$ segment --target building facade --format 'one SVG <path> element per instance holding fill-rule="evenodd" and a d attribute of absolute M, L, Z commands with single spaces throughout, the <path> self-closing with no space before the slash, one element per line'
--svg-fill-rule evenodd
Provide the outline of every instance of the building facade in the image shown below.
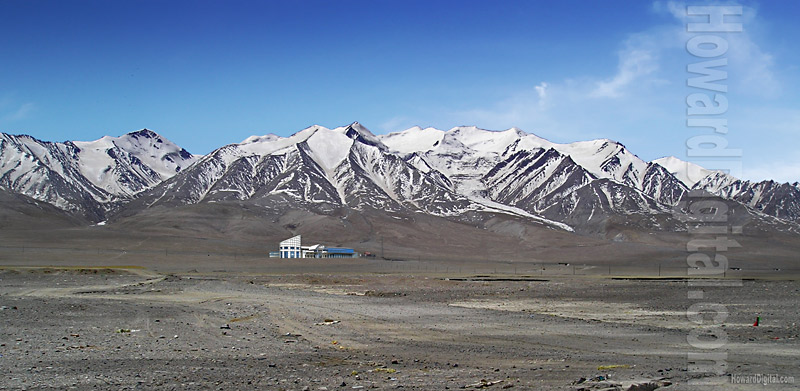
<path fill-rule="evenodd" d="M 279 247 L 280 258 L 302 258 L 301 239 L 301 235 L 297 235 L 297 236 L 287 239 L 279 243 L 280 249 Z"/>
<path fill-rule="evenodd" d="M 300 234 L 296 236 L 285 240 L 279 243 L 280 248 L 278 253 L 280 258 L 355 258 L 360 255 L 353 250 L 349 248 L 327 247 L 321 244 L 317 244 L 312 246 L 302 246 L 302 239 Z"/>

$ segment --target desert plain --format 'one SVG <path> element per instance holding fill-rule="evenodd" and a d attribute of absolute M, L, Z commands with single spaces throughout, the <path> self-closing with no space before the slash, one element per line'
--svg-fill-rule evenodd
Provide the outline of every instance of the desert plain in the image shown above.
<path fill-rule="evenodd" d="M 654 275 L 654 270 L 611 270 L 562 264 L 480 270 L 472 264 L 399 262 L 379 259 L 293 261 L 261 259 L 240 262 L 248 267 L 228 270 L 219 265 L 194 268 L 162 262 L 146 265 L 70 265 L 68 261 L 21 265 L 8 261 L 0 269 L 0 390 L 60 390 L 342 390 L 365 389 L 440 390 L 453 389 L 584 390 L 795 389 L 799 363 L 800 284 L 795 275 L 781 270 L 749 277 L 745 270 L 692 288 L 684 276 Z M 705 352 L 725 354 L 720 376 L 696 370 L 687 353 L 705 351 L 690 344 L 690 334 L 721 345 Z M 726 312 L 707 314 L 705 324 L 692 323 L 690 307 L 702 301 Z M 784 384 L 736 384 L 730 380 L 752 375 L 778 375 Z M 689 290 L 703 290 L 703 300 L 689 299 Z M 692 380 L 716 384 L 698 386 Z"/>

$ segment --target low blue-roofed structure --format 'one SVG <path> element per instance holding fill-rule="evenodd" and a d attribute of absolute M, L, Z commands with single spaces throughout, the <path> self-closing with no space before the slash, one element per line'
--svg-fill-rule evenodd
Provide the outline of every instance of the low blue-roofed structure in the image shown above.
<path fill-rule="evenodd" d="M 328 247 L 327 249 L 329 253 L 342 253 L 353 254 L 354 252 L 354 250 L 349 248 L 338 248 Z"/>
<path fill-rule="evenodd" d="M 346 248 L 339 248 L 327 247 L 327 258 L 351 258 L 356 256 L 354 249 Z"/>

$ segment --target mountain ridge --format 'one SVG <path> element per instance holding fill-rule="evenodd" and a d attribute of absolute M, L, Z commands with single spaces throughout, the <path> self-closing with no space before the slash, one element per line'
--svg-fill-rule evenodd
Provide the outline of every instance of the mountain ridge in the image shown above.
<path fill-rule="evenodd" d="M 467 125 L 446 130 L 416 127 L 383 135 L 375 135 L 357 121 L 349 125 L 330 129 L 315 124 L 287 137 L 273 135 L 251 136 L 241 142 L 225 145 L 204 156 L 194 155 L 151 130 L 144 129 L 118 137 L 107 136 L 95 141 L 52 143 L 26 136 L 0 135 L 0 188 L 51 204 L 96 222 L 158 206 L 185 205 L 207 202 L 256 202 L 264 207 L 299 208 L 325 214 L 341 208 L 382 210 L 387 213 L 421 213 L 464 221 L 485 219 L 488 214 L 506 214 L 528 219 L 552 228 L 598 235 L 619 224 L 646 230 L 680 229 L 669 212 L 691 190 L 704 190 L 713 195 L 745 205 L 757 220 L 762 215 L 778 218 L 792 226 L 800 223 L 800 189 L 797 184 L 745 181 L 671 157 L 645 162 L 617 141 L 604 139 L 558 144 L 515 128 L 494 132 Z"/>

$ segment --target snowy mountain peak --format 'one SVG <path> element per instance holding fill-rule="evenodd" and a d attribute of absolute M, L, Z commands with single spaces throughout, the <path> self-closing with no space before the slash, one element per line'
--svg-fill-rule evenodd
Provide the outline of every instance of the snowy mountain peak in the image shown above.
<path fill-rule="evenodd" d="M 456 139 L 469 148 L 479 152 L 501 154 L 513 143 L 525 135 L 525 133 L 515 128 L 499 131 L 486 130 L 473 126 L 467 127 L 463 126 L 454 128 L 447 132 L 446 137 L 450 137 Z"/>
<path fill-rule="evenodd" d="M 647 163 L 634 154 L 630 152 L 620 143 L 607 139 L 595 139 L 597 140 L 575 142 L 568 144 L 556 144 L 555 148 L 562 153 L 571 157 L 575 162 L 594 175 L 600 178 L 605 178 L 641 190 L 643 185 L 644 177 L 647 170 Z"/>
<path fill-rule="evenodd" d="M 283 138 L 274 134 L 266 134 L 268 135 L 258 136 L 254 135 L 249 137 L 241 142 L 240 145 L 267 142 L 272 142 Z"/>
<path fill-rule="evenodd" d="M 199 158 L 152 131 L 144 129 L 118 137 L 106 136 L 94 141 L 81 141 L 57 143 L 38 140 L 30 136 L 12 136 L 0 133 L 0 188 L 27 195 L 37 200 L 49 203 L 64 210 L 80 213 L 91 219 L 101 218 L 120 201 L 127 200 L 175 175 L 191 165 Z"/>
<path fill-rule="evenodd" d="M 94 141 L 56 143 L 40 141 L 28 136 L 12 136 L 0 133 L 0 187 L 44 201 L 68 211 L 78 211 L 98 221 L 134 204 L 145 209 L 159 203 L 171 205 L 230 200 L 256 200 L 261 203 L 328 213 L 340 207 L 386 211 L 405 210 L 470 220 L 479 217 L 476 212 L 502 213 L 541 221 L 565 229 L 599 233 L 608 222 L 666 228 L 668 211 L 691 189 L 703 189 L 726 199 L 735 200 L 751 210 L 791 222 L 800 222 L 800 189 L 797 184 L 779 184 L 772 181 L 748 182 L 671 157 L 645 162 L 618 142 L 606 139 L 557 144 L 515 128 L 495 132 L 468 125 L 445 130 L 415 126 L 404 131 L 377 136 L 358 122 L 331 129 L 316 124 L 287 137 L 274 135 L 252 136 L 239 143 L 227 145 L 199 158 L 147 128 L 117 137 L 107 136 Z M 629 220 L 632 214 L 647 217 Z"/>
<path fill-rule="evenodd" d="M 148 129 L 143 129 L 118 137 L 106 136 L 94 141 L 72 143 L 79 149 L 77 162 L 80 172 L 96 186 L 113 194 L 132 195 L 171 177 L 200 159 L 167 139 Z"/>
<path fill-rule="evenodd" d="M 321 125 L 314 124 L 304 129 L 297 133 L 311 133 L 315 132 L 319 130 L 331 130 Z"/>
<path fill-rule="evenodd" d="M 396 132 L 378 136 L 391 150 L 405 154 L 427 152 L 439 147 L 441 151 L 465 148 L 478 153 L 501 154 L 512 152 L 509 148 L 514 150 L 546 148 L 551 147 L 552 143 L 542 138 L 525 132 L 515 127 L 505 130 L 488 130 L 473 126 L 461 126 L 452 128 L 446 131 L 431 127 L 424 128 L 416 126 L 400 132 Z"/>
<path fill-rule="evenodd" d="M 127 136 L 130 136 L 136 138 L 140 137 L 149 138 L 155 138 L 160 137 L 158 134 L 146 128 L 145 128 L 141 130 L 128 133 Z"/>
<path fill-rule="evenodd" d="M 381 140 L 365 127 L 357 122 L 355 122 L 345 127 L 334 129 L 343 132 L 348 137 L 364 144 L 376 147 L 383 151 L 388 150 L 387 146 L 381 142 Z"/>
<path fill-rule="evenodd" d="M 282 137 L 272 133 L 260 136 L 256 135 L 252 135 L 238 144 L 240 145 L 258 143 L 270 143 L 282 140 L 292 139 L 295 140 L 304 140 L 316 132 L 321 129 L 326 130 L 331 130 L 323 126 L 315 124 L 299 131 L 288 137 Z"/>
<path fill-rule="evenodd" d="M 688 187 L 691 188 L 706 177 L 713 173 L 714 171 L 706 169 L 696 164 L 679 159 L 673 156 L 669 156 L 654 160 L 653 162 L 660 165 L 665 168 Z"/>
<path fill-rule="evenodd" d="M 251 136 L 237 144 L 229 145 L 228 149 L 224 152 L 226 164 L 230 163 L 243 156 L 266 156 L 285 153 L 295 148 L 297 144 L 305 142 L 311 147 L 315 156 L 319 153 L 320 160 L 319 164 L 328 168 L 331 164 L 340 161 L 340 154 L 347 152 L 354 141 L 377 147 L 382 150 L 388 149 L 377 137 L 361 124 L 356 122 L 346 126 L 330 129 L 320 125 L 312 125 L 288 137 L 283 137 L 272 134 L 261 136 Z M 330 146 L 325 144 L 331 142 Z"/>
<path fill-rule="evenodd" d="M 383 143 L 388 146 L 391 150 L 406 154 L 411 153 L 428 151 L 438 146 L 446 132 L 432 127 L 424 128 L 416 126 L 400 132 L 396 132 L 378 136 Z"/>

